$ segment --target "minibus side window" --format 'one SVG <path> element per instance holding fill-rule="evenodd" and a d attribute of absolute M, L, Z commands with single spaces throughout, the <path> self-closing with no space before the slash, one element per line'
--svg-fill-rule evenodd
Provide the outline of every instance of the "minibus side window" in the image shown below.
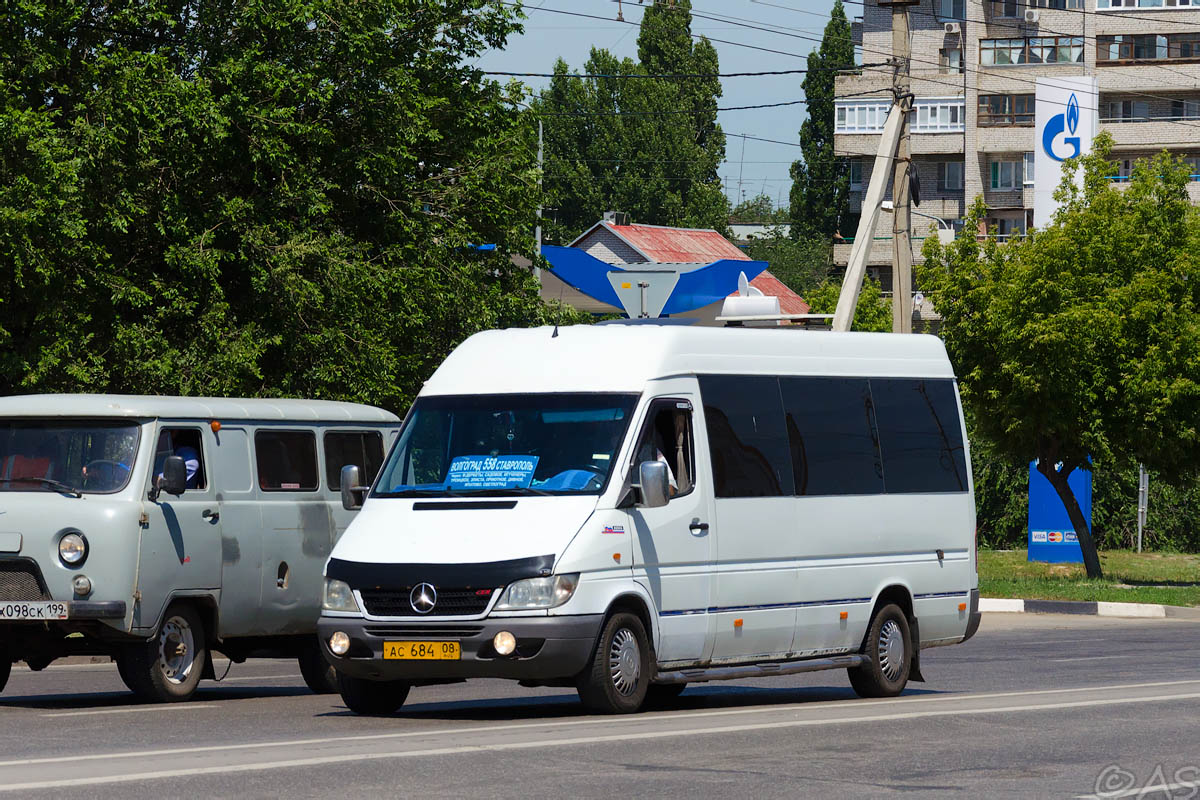
<path fill-rule="evenodd" d="M 866 378 L 792 377 L 780 379 L 797 496 L 882 494 L 885 488 L 883 468 L 869 384 Z"/>
<path fill-rule="evenodd" d="M 260 430 L 255 433 L 256 464 L 260 488 L 265 491 L 316 491 L 319 486 L 319 479 L 315 435 L 308 431 L 288 431 Z"/>
<path fill-rule="evenodd" d="M 635 476 L 638 465 L 644 461 L 660 460 L 667 464 L 670 483 L 670 493 L 672 497 L 684 495 L 691 492 L 695 484 L 694 452 L 691 409 L 688 401 L 672 399 L 656 399 L 650 406 L 644 427 L 634 452 L 632 465 Z"/>
<path fill-rule="evenodd" d="M 716 497 L 789 496 L 793 494 L 793 472 L 778 378 L 772 376 L 699 376 L 711 458 Z"/>
<path fill-rule="evenodd" d="M 887 494 L 967 491 L 967 474 L 959 415 L 952 381 L 928 379 L 872 379 L 870 383 L 878 424 Z"/>
<path fill-rule="evenodd" d="M 340 470 L 347 465 L 359 466 L 361 480 L 367 485 L 372 484 L 382 464 L 383 458 L 382 436 L 377 432 L 359 432 L 331 431 L 324 434 L 324 442 L 327 482 L 331 489 L 336 491 L 341 489 L 341 481 Z"/>

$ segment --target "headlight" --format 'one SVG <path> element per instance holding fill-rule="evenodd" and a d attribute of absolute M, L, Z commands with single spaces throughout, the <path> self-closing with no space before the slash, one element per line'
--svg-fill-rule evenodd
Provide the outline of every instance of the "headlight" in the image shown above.
<path fill-rule="evenodd" d="M 570 599 L 578 584 L 579 573 L 573 573 L 540 578 L 520 580 L 508 586 L 493 610 L 521 610 L 550 608 L 562 605 Z"/>
<path fill-rule="evenodd" d="M 348 584 L 343 581 L 334 579 L 326 579 L 324 589 L 322 608 L 329 611 L 348 612 L 356 612 L 360 610 L 353 593 Z"/>
<path fill-rule="evenodd" d="M 88 556 L 88 546 L 86 538 L 80 533 L 74 532 L 65 535 L 59 540 L 58 549 L 60 560 L 69 567 L 77 567 L 82 565 Z"/>

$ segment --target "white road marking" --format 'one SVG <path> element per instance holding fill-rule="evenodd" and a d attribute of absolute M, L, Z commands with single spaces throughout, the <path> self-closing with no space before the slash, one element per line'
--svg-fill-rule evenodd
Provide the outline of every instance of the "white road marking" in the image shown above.
<path fill-rule="evenodd" d="M 372 741 L 459 734 L 486 733 L 524 729 L 553 729 L 583 725 L 611 725 L 628 721 L 628 717 L 589 718 L 543 722 L 533 721 L 500 725 L 451 728 L 346 736 L 283 740 L 138 751 L 97 753 L 0 761 L 0 767 L 124 758 L 140 758 L 183 755 L 197 753 Z M 794 710 L 878 707 L 899 704 L 911 705 L 976 699 L 981 700 L 1009 697 L 1031 697 L 1049 694 L 1065 694 L 1090 691 L 1107 691 L 1200 684 L 1200 679 L 1181 680 L 1085 687 L 923 697 L 903 697 L 875 700 L 838 700 L 822 702 L 759 706 L 748 708 L 706 711 L 689 711 L 640 715 L 641 719 L 666 720 L 684 718 L 688 720 Z M 164 708 L 160 706 L 143 706 L 132 710 Z M 184 709 L 188 705 L 167 707 Z"/>
<path fill-rule="evenodd" d="M 1074 662 L 1100 660 L 1138 658 L 1143 658 L 1142 654 L 1122 654 L 1120 655 L 1092 656 L 1088 657 L 1061 658 L 1047 659 L 1051 662 Z"/>
<path fill-rule="evenodd" d="M 341 755 L 166 770 L 7 784 L 0 787 L 0 792 L 22 791 L 135 782 L 209 775 L 230 774 L 392 759 L 402 759 L 484 752 L 500 752 L 681 737 L 870 722 L 882 722 L 970 714 L 990 714 L 1058 710 L 1062 709 L 1200 699 L 1200 692 L 1158 695 L 1136 698 L 1118 698 L 1021 705 L 997 708 L 928 710 L 838 718 L 822 718 L 660 731 L 630 732 L 563 739 L 559 737 L 520 742 L 496 743 L 381 753 L 360 752 Z M 420 735 L 429 736 L 442 732 L 422 731 Z"/>
<path fill-rule="evenodd" d="M 105 715 L 141 712 L 175 711 L 210 708 L 220 704 L 214 703 L 176 703 L 164 705 L 145 705 L 112 709 L 47 713 L 40 716 L 49 718 Z"/>

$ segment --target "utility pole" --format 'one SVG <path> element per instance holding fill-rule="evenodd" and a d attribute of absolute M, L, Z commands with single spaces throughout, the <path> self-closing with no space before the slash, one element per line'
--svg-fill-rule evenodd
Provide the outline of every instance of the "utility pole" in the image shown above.
<path fill-rule="evenodd" d="M 910 169 L 910 137 L 908 119 L 912 106 L 912 96 L 910 80 L 910 39 L 908 15 L 908 5 L 914 4 L 914 0 L 880 0 L 880 5 L 891 6 L 892 18 L 894 74 L 893 83 L 894 101 L 903 114 L 899 141 L 893 166 L 893 333 L 912 333 L 912 277 Z"/>
<path fill-rule="evenodd" d="M 541 256 L 542 240 L 542 227 L 541 222 L 543 209 L 541 204 L 542 200 L 543 168 L 544 153 L 543 148 L 543 121 L 538 119 L 538 153 L 537 157 L 538 171 L 538 194 L 539 204 L 537 210 L 537 221 L 535 229 L 535 246 L 533 275 L 540 287 L 541 283 L 541 271 L 537 259 Z"/>

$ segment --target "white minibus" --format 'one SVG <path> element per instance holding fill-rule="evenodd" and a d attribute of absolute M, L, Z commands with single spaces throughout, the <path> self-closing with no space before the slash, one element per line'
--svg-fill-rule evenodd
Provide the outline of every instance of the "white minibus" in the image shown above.
<path fill-rule="evenodd" d="M 511 678 L 528 685 L 575 686 L 587 707 L 610 713 L 628 712 L 678 696 L 687 683 L 844 668 L 860 696 L 892 696 L 919 679 L 921 649 L 963 642 L 979 625 L 974 506 L 968 447 L 954 375 L 941 341 L 934 336 L 705 328 L 628 323 L 483 332 L 459 345 L 425 384 L 376 480 L 368 489 L 350 465 L 342 480 L 344 505 L 362 508 L 327 561 L 319 637 L 348 708 L 363 714 L 393 713 L 413 686 L 478 677 Z"/>

